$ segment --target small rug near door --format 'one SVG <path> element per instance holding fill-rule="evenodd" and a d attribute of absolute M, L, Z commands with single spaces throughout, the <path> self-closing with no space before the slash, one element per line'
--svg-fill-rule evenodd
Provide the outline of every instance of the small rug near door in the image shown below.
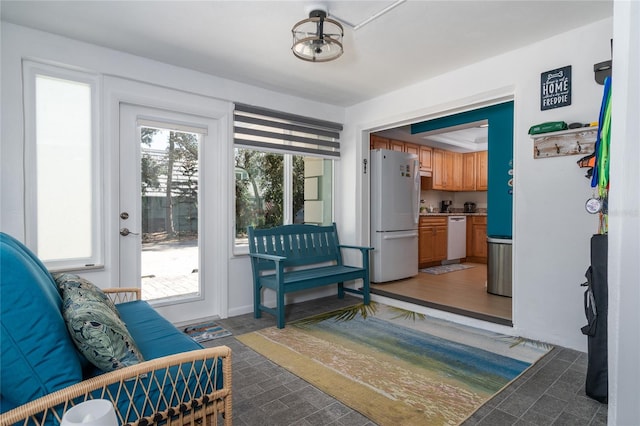
<path fill-rule="evenodd" d="M 199 343 L 216 339 L 228 336 L 230 336 L 232 333 L 222 327 L 214 322 L 206 322 L 186 327 L 183 331 L 197 342 Z"/>
<path fill-rule="evenodd" d="M 451 264 L 445 265 L 436 266 L 428 268 L 420 269 L 420 273 L 421 272 L 437 275 L 467 269 L 474 267 L 474 265 L 460 264 Z"/>
<path fill-rule="evenodd" d="M 361 313 L 341 316 L 349 320 L 323 319 L 290 323 L 283 329 L 272 327 L 236 337 L 241 342 L 380 425 L 447 425 L 461 423 L 484 403 L 528 368 L 552 348 L 548 345 L 531 342 L 432 318 L 424 318 L 414 315 L 399 317 L 397 310 L 378 303 L 376 312 L 363 317 Z"/>

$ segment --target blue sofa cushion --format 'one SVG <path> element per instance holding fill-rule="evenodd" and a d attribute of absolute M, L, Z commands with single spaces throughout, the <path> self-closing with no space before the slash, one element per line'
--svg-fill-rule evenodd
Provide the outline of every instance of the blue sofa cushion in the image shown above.
<path fill-rule="evenodd" d="M 0 233 L 0 337 L 1 347 L 0 364 L 2 377 L 0 379 L 0 394 L 9 404 L 2 404 L 2 410 L 11 405 L 21 405 L 37 398 L 82 381 L 81 364 L 74 345 L 68 333 L 60 310 L 62 302 L 52 278 L 40 261 L 21 243 L 4 233 Z"/>
<path fill-rule="evenodd" d="M 159 314 L 145 301 L 134 301 L 118 304 L 117 308 L 123 321 L 127 326 L 133 338 L 145 359 L 150 360 L 173 354 L 180 353 L 204 348 L 200 344 L 196 342 L 190 337 L 180 331 L 170 322 Z"/>
<path fill-rule="evenodd" d="M 159 402 L 159 411 L 166 409 L 169 405 L 178 404 L 180 395 L 189 394 L 194 398 L 198 398 L 205 392 L 212 392 L 212 387 L 220 390 L 223 386 L 222 361 L 207 361 L 206 367 L 200 361 L 185 364 L 180 367 L 172 367 L 167 370 L 159 370 L 155 379 L 151 380 L 146 378 L 134 388 L 134 383 L 126 383 L 130 393 L 134 396 L 136 410 L 147 416 L 152 414 L 152 408 L 144 399 L 148 397 Z M 145 358 L 148 360 L 204 348 L 204 347 L 179 330 L 170 322 L 163 317 L 146 301 L 133 301 L 116 305 L 122 319 L 126 324 Z M 162 398 L 158 383 L 170 382 L 174 384 L 174 388 L 165 386 Z M 127 399 L 123 396 L 117 405 L 122 409 L 129 406 Z M 198 376 L 191 375 L 191 379 L 185 383 L 184 378 L 189 376 L 192 371 L 199 372 Z"/>
<path fill-rule="evenodd" d="M 83 289 L 75 286 L 67 286 L 63 284 L 60 288 L 63 301 L 63 316 L 66 322 L 68 331 L 79 350 L 90 362 L 101 370 L 107 372 L 128 366 L 134 365 L 144 360 L 127 328 L 117 314 L 104 302 L 95 298 L 95 293 L 87 292 Z"/>

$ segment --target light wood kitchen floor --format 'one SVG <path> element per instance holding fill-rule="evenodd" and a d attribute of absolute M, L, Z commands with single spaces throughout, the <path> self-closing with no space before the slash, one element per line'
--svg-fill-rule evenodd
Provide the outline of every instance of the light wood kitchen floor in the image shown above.
<path fill-rule="evenodd" d="M 458 314 L 505 325 L 512 325 L 512 298 L 489 294 L 486 289 L 487 264 L 468 263 L 474 267 L 468 269 L 436 275 L 420 272 L 416 277 L 380 284 L 371 283 L 371 293 L 380 295 Z"/>

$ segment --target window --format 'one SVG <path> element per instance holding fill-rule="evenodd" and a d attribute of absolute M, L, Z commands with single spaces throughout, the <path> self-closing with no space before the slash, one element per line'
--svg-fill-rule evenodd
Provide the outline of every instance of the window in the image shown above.
<path fill-rule="evenodd" d="M 26 232 L 27 242 L 50 269 L 75 269 L 95 266 L 102 263 L 100 207 L 99 174 L 97 135 L 97 76 L 28 62 L 25 65 L 25 107 L 26 139 L 25 156 L 26 166 Z"/>
<path fill-rule="evenodd" d="M 343 127 L 338 124 L 237 104 L 234 116 L 235 150 L 235 245 L 240 246 L 247 244 L 247 226 L 267 228 L 284 224 L 297 223 L 330 224 L 333 217 L 333 160 L 339 156 L 339 131 Z"/>
<path fill-rule="evenodd" d="M 200 149 L 205 133 L 201 133 L 204 129 L 190 128 L 142 119 L 138 119 L 141 152 L 140 159 L 141 186 L 140 193 L 142 243 L 141 248 L 141 278 L 142 296 L 144 300 L 153 300 L 175 298 L 200 294 L 199 270 L 200 248 L 199 226 L 200 194 L 199 187 Z M 171 262 L 162 261 L 170 258 Z"/>

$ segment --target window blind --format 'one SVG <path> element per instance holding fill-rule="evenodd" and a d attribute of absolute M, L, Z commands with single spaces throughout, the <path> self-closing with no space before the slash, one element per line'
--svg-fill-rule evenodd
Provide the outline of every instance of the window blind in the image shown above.
<path fill-rule="evenodd" d="M 342 124 L 291 114 L 243 104 L 235 104 L 234 115 L 234 145 L 239 146 L 257 148 L 282 152 L 307 154 L 334 157 L 340 157 L 339 140 Z"/>

